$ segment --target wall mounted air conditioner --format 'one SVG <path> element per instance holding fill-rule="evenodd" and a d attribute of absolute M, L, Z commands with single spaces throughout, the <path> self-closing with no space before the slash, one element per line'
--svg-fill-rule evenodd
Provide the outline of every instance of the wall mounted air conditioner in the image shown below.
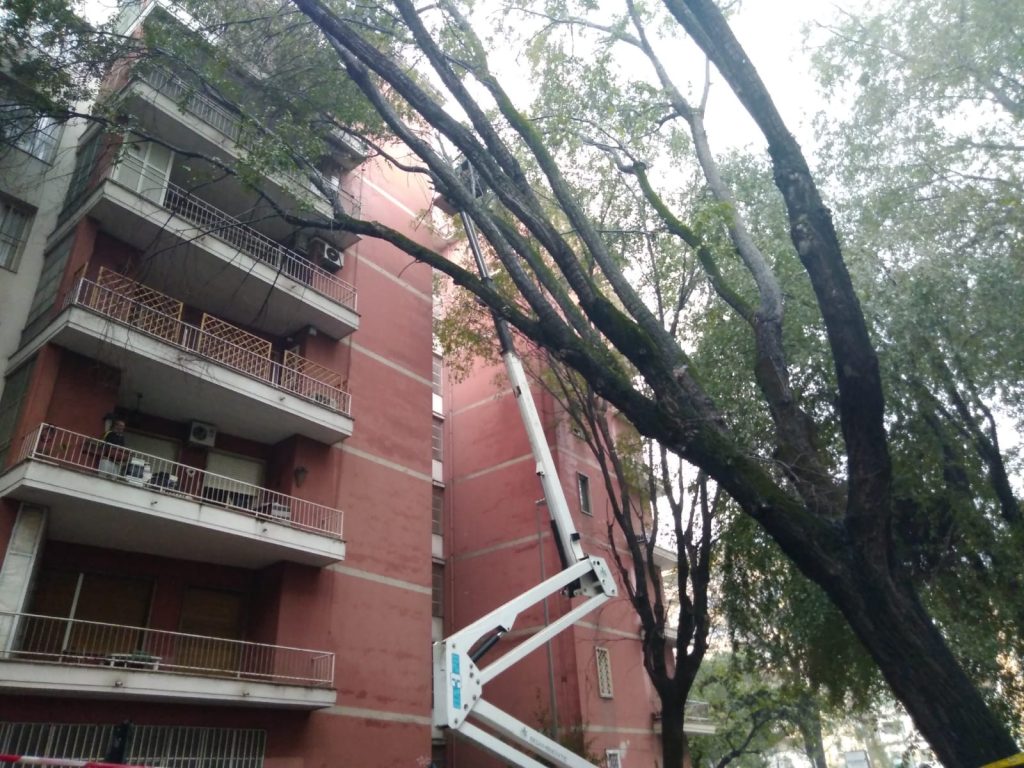
<path fill-rule="evenodd" d="M 196 421 L 190 423 L 188 441 L 190 445 L 213 447 L 216 441 L 217 429 L 214 425 Z"/>
<path fill-rule="evenodd" d="M 325 270 L 332 273 L 339 271 L 344 265 L 344 253 L 340 250 L 321 238 L 313 238 L 309 241 L 308 252 L 311 261 Z"/>

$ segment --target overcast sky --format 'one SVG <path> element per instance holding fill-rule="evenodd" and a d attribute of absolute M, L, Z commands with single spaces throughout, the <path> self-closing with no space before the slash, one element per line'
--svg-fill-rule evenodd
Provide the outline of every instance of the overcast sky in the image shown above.
<path fill-rule="evenodd" d="M 828 108 L 818 94 L 810 69 L 810 53 L 804 51 L 803 28 L 808 25 L 828 25 L 844 11 L 856 13 L 864 9 L 866 0 L 743 0 L 741 7 L 731 22 L 734 31 L 766 85 L 784 120 L 807 150 L 812 150 L 811 120 L 815 114 Z M 709 135 L 716 152 L 727 146 L 762 146 L 753 124 L 720 79 L 712 90 L 707 119 Z M 811 39 L 820 41 L 825 33 L 819 30 Z"/>

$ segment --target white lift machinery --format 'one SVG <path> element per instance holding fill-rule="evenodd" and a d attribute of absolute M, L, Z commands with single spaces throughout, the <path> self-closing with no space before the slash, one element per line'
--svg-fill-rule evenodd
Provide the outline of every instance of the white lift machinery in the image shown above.
<path fill-rule="evenodd" d="M 617 585 L 604 559 L 585 555 L 563 492 L 522 364 L 515 351 L 510 331 L 504 320 L 492 312 L 510 383 L 526 430 L 563 567 L 561 571 L 433 646 L 434 684 L 433 724 L 470 740 L 509 763 L 526 768 L 546 768 L 515 744 L 555 765 L 567 768 L 595 768 L 592 764 L 534 728 L 484 700 L 486 684 L 617 595 Z M 513 626 L 519 614 L 561 592 L 580 600 L 566 613 L 487 665 L 482 659 Z M 475 225 L 464 211 L 459 213 L 483 281 L 491 283 L 491 277 L 480 250 Z"/>

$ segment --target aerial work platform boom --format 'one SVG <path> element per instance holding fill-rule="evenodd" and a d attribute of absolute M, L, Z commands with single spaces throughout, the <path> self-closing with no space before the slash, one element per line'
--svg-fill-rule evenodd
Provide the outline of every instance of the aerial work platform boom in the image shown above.
<path fill-rule="evenodd" d="M 557 474 L 521 360 L 516 354 L 510 330 L 504 319 L 492 313 L 501 348 L 501 353 L 532 451 L 563 570 L 434 645 L 434 726 L 452 730 L 510 763 L 525 768 L 541 768 L 545 765 L 508 741 L 564 768 L 594 768 L 592 764 L 568 750 L 556 741 L 484 700 L 484 685 L 618 594 L 614 578 L 603 559 L 585 554 Z M 561 591 L 582 600 L 566 613 L 489 664 L 483 665 L 483 658 L 513 626 L 519 614 Z M 475 226 L 464 210 L 460 215 L 478 268 L 484 281 L 490 284 L 491 276 L 480 249 Z"/>

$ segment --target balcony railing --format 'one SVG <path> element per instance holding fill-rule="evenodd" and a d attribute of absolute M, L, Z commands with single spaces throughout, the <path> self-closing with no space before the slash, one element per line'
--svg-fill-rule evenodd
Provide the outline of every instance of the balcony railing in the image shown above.
<path fill-rule="evenodd" d="M 165 96 L 181 105 L 190 113 L 244 149 L 251 149 L 251 144 L 242 133 L 240 116 L 201 92 L 181 78 L 159 67 L 139 67 L 137 71 L 141 80 Z M 358 198 L 342 188 L 328 185 L 337 196 L 344 211 L 354 216 L 359 216 L 360 204 Z M 301 172 L 283 170 L 278 172 L 287 178 L 301 190 L 320 196 L 321 192 L 313 186 Z M 346 137 L 348 146 L 355 147 L 355 140 Z"/>
<path fill-rule="evenodd" d="M 222 331 L 220 327 L 235 328 L 210 316 L 205 316 L 203 327 L 196 327 L 117 291 L 83 278 L 79 280 L 65 301 L 65 306 L 79 306 L 121 323 L 173 346 L 258 380 L 276 389 L 296 395 L 337 413 L 351 416 L 351 397 L 339 386 L 340 376 L 293 354 L 287 357 L 288 364 L 279 363 L 260 353 L 236 343 Z M 238 329 L 238 335 L 252 336 Z"/>
<path fill-rule="evenodd" d="M 300 283 L 350 309 L 356 311 L 356 291 L 355 287 L 288 248 L 246 225 L 184 189 L 168 181 L 162 205 L 201 229 L 202 233 L 211 235 L 255 259 L 265 263 Z"/>
<path fill-rule="evenodd" d="M 343 532 L 343 515 L 342 511 L 238 480 L 121 446 L 117 446 L 49 424 L 42 424 L 25 438 L 18 461 L 35 460 L 94 475 L 111 481 L 129 484 L 153 492 L 215 506 L 341 540 Z"/>
<path fill-rule="evenodd" d="M 685 717 L 686 721 L 699 722 L 706 722 L 710 723 L 712 720 L 709 702 L 692 699 L 686 701 L 684 709 Z"/>
<path fill-rule="evenodd" d="M 0 611 L 0 622 L 13 624 L 11 648 L 0 650 L 5 660 L 46 662 L 78 667 L 111 668 L 169 674 L 182 674 L 298 686 L 328 688 L 333 686 L 335 655 L 329 652 L 217 638 L 145 628 L 22 613 Z"/>

